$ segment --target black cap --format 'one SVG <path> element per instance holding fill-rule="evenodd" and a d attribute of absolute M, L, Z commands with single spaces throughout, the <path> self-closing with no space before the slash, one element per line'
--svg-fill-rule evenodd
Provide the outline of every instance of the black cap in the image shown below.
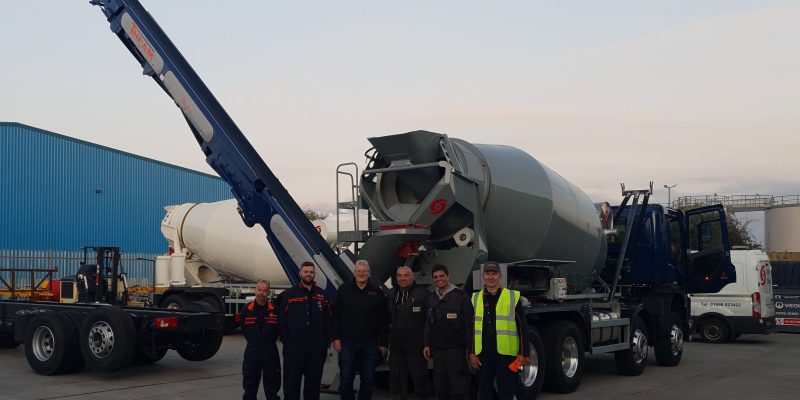
<path fill-rule="evenodd" d="M 483 266 L 483 272 L 492 271 L 500 273 L 501 272 L 500 267 L 498 263 L 494 261 L 486 261 Z"/>

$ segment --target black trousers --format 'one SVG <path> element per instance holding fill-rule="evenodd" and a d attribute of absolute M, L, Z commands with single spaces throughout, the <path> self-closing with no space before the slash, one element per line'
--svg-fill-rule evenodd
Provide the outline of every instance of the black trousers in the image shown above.
<path fill-rule="evenodd" d="M 434 387 L 437 397 L 442 400 L 465 400 L 470 399 L 471 390 L 470 377 L 467 361 L 465 348 L 431 348 L 433 360 Z"/>
<path fill-rule="evenodd" d="M 427 362 L 424 357 L 422 352 L 423 348 L 421 341 L 393 341 L 390 347 L 390 388 L 393 400 L 404 400 L 408 398 L 408 381 L 410 376 L 414 386 L 414 393 L 417 399 L 428 399 L 429 395 L 427 366 Z"/>
<path fill-rule="evenodd" d="M 244 388 L 243 400 L 256 400 L 260 383 L 263 377 L 264 387 L 264 391 L 267 400 L 279 400 L 278 392 L 281 385 L 281 370 L 279 354 L 275 342 L 259 348 L 249 346 L 245 349 L 242 367 L 243 379 L 243 390 Z"/>
<path fill-rule="evenodd" d="M 300 400 L 301 381 L 304 384 L 302 398 L 306 400 L 320 400 L 320 386 L 326 354 L 327 344 L 315 343 L 289 339 L 284 345 L 283 350 L 284 374 L 283 378 L 284 400 Z"/>
<path fill-rule="evenodd" d="M 517 357 L 498 354 L 496 348 L 492 349 L 483 348 L 479 357 L 481 364 L 482 364 L 478 371 L 479 387 L 479 400 L 492 400 L 494 397 L 495 381 L 499 400 L 510 400 L 514 398 L 515 393 L 519 377 L 517 373 L 510 371 L 508 367 Z"/>

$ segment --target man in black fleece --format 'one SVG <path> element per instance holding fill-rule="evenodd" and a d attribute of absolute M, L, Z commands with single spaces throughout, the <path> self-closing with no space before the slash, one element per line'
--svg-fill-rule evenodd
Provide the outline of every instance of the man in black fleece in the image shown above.
<path fill-rule="evenodd" d="M 385 295 L 379 287 L 369 282 L 370 270 L 368 262 L 364 260 L 358 260 L 355 265 L 355 281 L 339 286 L 334 308 L 333 323 L 333 344 L 340 357 L 340 390 L 342 400 L 350 400 L 354 398 L 353 385 L 356 369 L 360 374 L 359 400 L 371 399 L 374 373 L 378 352 L 385 356 L 388 344 L 388 308 Z"/>
<path fill-rule="evenodd" d="M 390 388 L 393 400 L 408 400 L 408 381 L 409 375 L 413 382 L 416 399 L 425 399 L 429 398 L 427 362 L 423 355 L 424 332 L 427 316 L 429 291 L 415 283 L 414 273 L 410 267 L 401 266 L 396 269 L 396 283 L 389 294 L 390 334 Z"/>

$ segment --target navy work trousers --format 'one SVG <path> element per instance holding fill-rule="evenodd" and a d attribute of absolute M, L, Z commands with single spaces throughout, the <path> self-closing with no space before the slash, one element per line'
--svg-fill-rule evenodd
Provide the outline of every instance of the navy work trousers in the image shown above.
<path fill-rule="evenodd" d="M 371 399 L 374 385 L 374 373 L 379 349 L 377 341 L 356 342 L 342 341 L 342 348 L 339 355 L 340 359 L 340 391 L 342 400 L 353 400 L 354 396 L 353 385 L 356 371 L 358 371 L 360 378 L 360 384 L 358 394 L 358 400 L 367 400 Z"/>

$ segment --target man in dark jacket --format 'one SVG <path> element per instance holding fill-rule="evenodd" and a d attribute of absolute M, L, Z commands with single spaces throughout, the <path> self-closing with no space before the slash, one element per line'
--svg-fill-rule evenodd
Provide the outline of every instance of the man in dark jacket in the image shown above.
<path fill-rule="evenodd" d="M 303 262 L 300 268 L 300 284 L 284 291 L 279 309 L 279 318 L 281 338 L 283 345 L 284 379 L 283 383 L 285 400 L 299 400 L 301 383 L 305 375 L 303 395 L 304 400 L 318 400 L 320 396 L 320 386 L 326 354 L 331 338 L 331 323 L 332 305 L 315 283 L 315 265 L 311 262 Z"/>
<path fill-rule="evenodd" d="M 256 298 L 241 310 L 242 331 L 247 342 L 242 366 L 243 378 L 244 400 L 257 400 L 257 393 L 263 375 L 264 389 L 267 400 L 279 400 L 280 398 L 277 394 L 281 385 L 281 367 L 276 342 L 278 335 L 278 318 L 277 311 L 269 300 L 268 295 L 270 289 L 268 281 L 262 280 L 257 283 L 255 291 Z"/>
<path fill-rule="evenodd" d="M 336 351 L 340 353 L 340 391 L 342 400 L 350 400 L 354 399 L 353 386 L 356 369 L 360 376 L 359 400 L 371 399 L 375 366 L 377 362 L 378 352 L 385 356 L 388 344 L 388 316 L 386 298 L 379 287 L 369 282 L 370 270 L 368 262 L 364 260 L 358 260 L 355 265 L 355 281 L 342 285 L 338 288 L 333 320 L 333 344 Z"/>
<path fill-rule="evenodd" d="M 394 400 L 404 400 L 408 398 L 407 382 L 410 375 L 413 382 L 415 395 L 419 399 L 428 399 L 428 386 L 427 362 L 423 355 L 424 337 L 424 330 L 427 317 L 427 308 L 429 292 L 415 283 L 413 271 L 408 267 L 402 266 L 397 268 L 396 275 L 396 284 L 389 294 L 390 334 L 390 389 Z"/>
<path fill-rule="evenodd" d="M 450 283 L 448 269 L 443 265 L 435 265 L 432 270 L 432 276 L 434 280 L 435 290 L 429 297 L 429 308 L 424 337 L 424 357 L 433 358 L 434 378 L 434 385 L 438 399 L 469 399 L 471 391 L 469 370 L 467 365 L 468 345 L 471 338 L 471 330 L 469 326 L 471 322 L 472 314 L 469 297 L 462 291 Z"/>

